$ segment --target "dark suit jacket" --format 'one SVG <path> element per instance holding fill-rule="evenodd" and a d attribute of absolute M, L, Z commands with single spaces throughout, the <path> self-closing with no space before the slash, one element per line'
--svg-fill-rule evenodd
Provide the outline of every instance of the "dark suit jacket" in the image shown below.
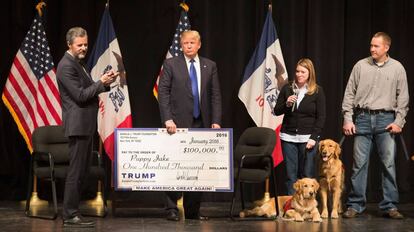
<path fill-rule="evenodd" d="M 60 61 L 57 68 L 57 74 L 56 74 L 61 98 L 63 123 L 66 136 L 88 136 L 92 135 L 96 132 L 96 128 L 98 108 L 98 94 L 107 90 L 101 81 L 94 82 L 78 61 L 67 52 L 66 52 Z"/>
<path fill-rule="evenodd" d="M 184 128 L 188 128 L 192 126 L 193 118 L 193 98 L 189 74 L 184 56 L 179 56 L 165 60 L 163 67 L 163 71 L 160 78 L 158 88 L 158 97 L 162 123 L 164 126 L 165 121 L 172 119 L 178 127 Z M 221 95 L 216 63 L 208 59 L 199 56 L 200 62 L 201 81 L 200 104 L 200 110 L 204 126 L 209 127 L 214 123 L 221 125 L 221 116 L 222 112 Z"/>

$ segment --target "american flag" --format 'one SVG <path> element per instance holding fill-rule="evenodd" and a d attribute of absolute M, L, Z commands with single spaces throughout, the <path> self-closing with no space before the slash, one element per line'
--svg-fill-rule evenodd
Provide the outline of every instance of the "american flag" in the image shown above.
<path fill-rule="evenodd" d="M 31 153 L 32 151 L 32 142 L 31 135 L 35 128 L 46 125 L 57 125 L 61 124 L 61 108 L 60 97 L 58 89 L 53 61 L 48 44 L 41 16 L 36 15 L 31 26 L 18 51 L 15 57 L 2 94 L 2 100 L 10 112 Z"/>
<path fill-rule="evenodd" d="M 177 56 L 182 55 L 182 51 L 180 43 L 180 37 L 182 32 L 186 31 L 191 29 L 191 27 L 189 19 L 187 14 L 188 8 L 188 6 L 184 3 L 180 5 L 183 9 L 181 12 L 180 18 L 177 26 L 176 29 L 172 43 L 166 55 L 166 59 L 168 59 Z M 154 96 L 158 99 L 158 87 L 159 79 L 162 73 L 163 69 L 163 67 L 162 66 L 156 82 L 153 88 L 153 92 Z"/>

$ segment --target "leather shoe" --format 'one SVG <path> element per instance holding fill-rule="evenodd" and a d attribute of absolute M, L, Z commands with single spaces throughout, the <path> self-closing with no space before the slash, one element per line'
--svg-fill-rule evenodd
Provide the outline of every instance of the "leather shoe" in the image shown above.
<path fill-rule="evenodd" d="M 191 215 L 184 217 L 187 219 L 191 219 L 195 220 L 206 221 L 210 219 L 206 216 L 196 215 Z"/>
<path fill-rule="evenodd" d="M 179 221 L 179 217 L 177 213 L 173 211 L 169 211 L 166 218 L 168 219 L 166 220 L 175 221 Z"/>
<path fill-rule="evenodd" d="M 65 227 L 82 228 L 90 228 L 95 226 L 95 222 L 90 220 L 86 220 L 83 218 L 79 216 L 74 216 L 74 217 L 67 219 L 63 220 L 63 226 Z"/>

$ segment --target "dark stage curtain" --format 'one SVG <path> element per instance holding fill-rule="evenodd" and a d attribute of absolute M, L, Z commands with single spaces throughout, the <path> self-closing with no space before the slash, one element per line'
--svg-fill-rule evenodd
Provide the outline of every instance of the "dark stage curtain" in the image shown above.
<path fill-rule="evenodd" d="M 371 37 L 376 31 L 384 31 L 390 34 L 393 40 L 389 55 L 401 62 L 406 67 L 410 93 L 414 95 L 414 87 L 412 77 L 414 73 L 414 49 L 412 24 L 414 20 L 414 0 L 273 0 L 273 15 L 290 79 L 294 78 L 295 64 L 299 58 L 308 57 L 313 60 L 316 67 L 318 83 L 324 88 L 327 98 L 327 120 L 322 138 L 332 138 L 338 141 L 341 137 L 342 119 L 340 111 L 343 94 L 352 67 L 359 59 L 369 56 L 369 45 Z M 189 16 L 192 28 L 199 31 L 202 37 L 202 47 L 199 53 L 217 62 L 223 98 L 223 127 L 230 127 L 234 129 L 235 143 L 244 129 L 254 125 L 244 106 L 237 97 L 244 69 L 258 42 L 267 10 L 268 1 L 260 0 L 190 0 L 185 2 L 190 6 Z M 178 0 L 155 0 L 147 1 L 125 0 L 111 0 L 110 10 L 128 75 L 128 82 L 134 127 L 161 127 L 157 102 L 152 94 L 152 89 L 167 50 L 170 45 L 180 12 Z M 66 31 L 72 26 L 81 26 L 88 30 L 90 49 L 94 44 L 106 0 L 47 0 L 46 29 L 50 48 L 56 65 L 67 48 L 64 39 Z M 29 154 L 13 120 L 4 105 L 0 104 L 0 199 L 20 199 L 24 196 L 26 189 Z M 34 17 L 37 1 L 17 0 L 3 0 L 0 18 L 1 28 L 4 33 L 1 37 L 0 87 L 4 85 L 14 57 Z M 399 152 L 397 163 L 398 180 L 402 201 L 414 201 L 408 194 L 412 190 L 414 182 L 409 177 L 413 175 L 412 164 Z M 379 171 L 381 167 L 374 154 L 372 158 L 369 189 L 369 200 L 377 200 L 381 188 Z M 346 168 L 348 180 L 352 162 L 352 139 L 347 139 L 343 147 L 343 158 Z M 413 129 L 412 110 L 407 117 L 404 135 L 409 151 L 413 150 Z M 277 168 L 279 189 L 283 193 L 284 164 Z M 214 200 L 228 200 L 230 195 L 220 193 L 207 196 Z"/>

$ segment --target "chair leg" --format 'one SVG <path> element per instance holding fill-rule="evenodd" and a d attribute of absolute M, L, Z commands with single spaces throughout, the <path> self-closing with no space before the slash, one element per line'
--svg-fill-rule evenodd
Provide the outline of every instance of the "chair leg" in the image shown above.
<path fill-rule="evenodd" d="M 52 188 L 53 202 L 54 212 L 53 219 L 56 219 L 57 218 L 58 210 L 57 201 L 56 186 L 56 182 L 54 176 L 54 174 L 53 174 L 51 182 Z"/>
<path fill-rule="evenodd" d="M 230 217 L 233 221 L 234 219 L 233 215 L 234 207 L 237 195 L 238 185 L 240 184 L 238 180 L 236 180 L 233 193 L 232 201 L 230 209 Z"/>
<path fill-rule="evenodd" d="M 29 177 L 27 191 L 26 203 L 25 210 L 25 214 L 26 216 L 30 216 L 30 203 L 32 191 L 33 185 L 33 178 L 34 178 L 32 165 L 34 164 L 32 162 L 29 169 Z"/>
<path fill-rule="evenodd" d="M 49 152 L 49 156 L 50 172 L 51 182 L 53 198 L 54 210 L 53 220 L 57 218 L 58 211 L 57 204 L 56 184 L 56 179 L 54 173 L 55 175 L 54 168 L 54 161 L 52 156 Z"/>
<path fill-rule="evenodd" d="M 53 158 L 49 155 L 50 171 L 51 184 L 53 199 L 54 207 L 54 211 L 52 216 L 38 215 L 32 215 L 31 211 L 30 210 L 30 203 L 31 199 L 32 191 L 34 187 L 33 185 L 35 176 L 33 172 L 33 163 L 31 164 L 29 174 L 29 178 L 28 191 L 26 200 L 25 215 L 29 217 L 40 218 L 44 219 L 55 220 L 57 217 L 58 211 L 57 206 L 56 185 L 55 183 L 54 168 Z"/>
<path fill-rule="evenodd" d="M 272 168 L 271 173 L 271 177 L 273 180 L 274 191 L 275 203 L 276 212 L 276 216 L 279 216 L 279 212 L 278 199 L 277 201 L 278 196 L 276 182 L 274 171 L 274 168 Z"/>
<path fill-rule="evenodd" d="M 107 214 L 107 204 L 106 200 L 105 187 L 105 182 L 103 181 L 101 181 L 101 190 L 103 201 L 104 212 L 102 217 L 105 217 Z"/>
<path fill-rule="evenodd" d="M 116 195 L 116 192 L 114 188 L 112 188 L 112 214 L 115 218 L 116 214 L 117 201 L 116 197 L 117 199 Z"/>
<path fill-rule="evenodd" d="M 242 210 L 246 209 L 245 208 L 244 193 L 244 183 L 240 183 L 240 190 L 241 202 Z"/>

